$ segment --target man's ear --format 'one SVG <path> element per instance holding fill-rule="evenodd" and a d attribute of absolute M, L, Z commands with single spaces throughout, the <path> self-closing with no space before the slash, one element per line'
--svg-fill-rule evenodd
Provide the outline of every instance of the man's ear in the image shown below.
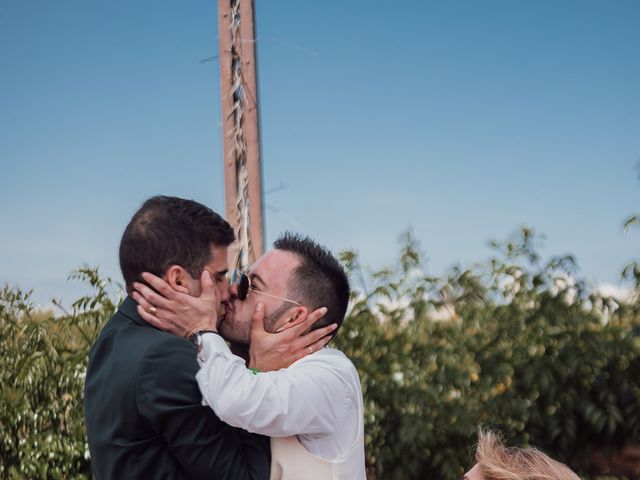
<path fill-rule="evenodd" d="M 287 310 L 283 315 L 277 322 L 274 329 L 274 333 L 278 333 L 294 326 L 302 322 L 307 318 L 308 312 L 306 307 L 299 306 L 297 307 L 293 307 Z"/>
<path fill-rule="evenodd" d="M 188 287 L 190 281 L 194 281 L 193 280 L 187 271 L 183 267 L 176 265 L 171 265 L 164 274 L 163 279 L 175 290 L 182 293 L 190 294 L 190 291 Z"/>

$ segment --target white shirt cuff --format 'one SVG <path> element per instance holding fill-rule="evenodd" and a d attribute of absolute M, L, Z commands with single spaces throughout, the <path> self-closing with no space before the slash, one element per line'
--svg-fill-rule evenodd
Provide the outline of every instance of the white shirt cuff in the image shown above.
<path fill-rule="evenodd" d="M 199 356 L 199 361 L 203 361 L 200 366 L 215 354 L 218 353 L 222 353 L 229 350 L 227 345 L 223 338 L 219 334 L 211 333 L 203 333 L 201 337 L 201 342 L 202 349 Z"/>

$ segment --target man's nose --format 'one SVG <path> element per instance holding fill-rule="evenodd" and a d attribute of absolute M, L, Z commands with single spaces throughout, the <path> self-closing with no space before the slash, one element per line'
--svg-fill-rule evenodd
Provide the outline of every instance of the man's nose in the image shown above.
<path fill-rule="evenodd" d="M 237 297 L 238 289 L 237 283 L 230 283 L 228 289 L 230 296 L 234 298 Z"/>
<path fill-rule="evenodd" d="M 223 302 L 227 302 L 230 298 L 230 286 L 228 280 L 225 278 L 219 290 L 220 297 L 220 301 Z"/>

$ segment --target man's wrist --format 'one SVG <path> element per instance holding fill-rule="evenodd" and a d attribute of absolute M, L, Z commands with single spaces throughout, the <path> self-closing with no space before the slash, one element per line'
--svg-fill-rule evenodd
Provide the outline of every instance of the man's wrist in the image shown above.
<path fill-rule="evenodd" d="M 194 344 L 196 348 L 196 352 L 199 364 L 202 365 L 206 360 L 204 353 L 203 344 L 203 336 L 207 334 L 214 334 L 219 336 L 219 333 L 215 330 L 207 329 L 203 329 L 195 332 L 187 338 Z"/>
<path fill-rule="evenodd" d="M 201 323 L 192 327 L 191 329 L 187 331 L 185 337 L 190 339 L 196 335 L 200 333 L 218 333 L 215 324 L 206 323 L 208 324 Z"/>
<path fill-rule="evenodd" d="M 208 329 L 199 329 L 190 334 L 187 338 L 191 340 L 192 342 L 196 343 L 202 335 L 209 333 L 210 333 L 218 335 L 220 334 L 215 329 L 211 329 L 207 328 Z"/>

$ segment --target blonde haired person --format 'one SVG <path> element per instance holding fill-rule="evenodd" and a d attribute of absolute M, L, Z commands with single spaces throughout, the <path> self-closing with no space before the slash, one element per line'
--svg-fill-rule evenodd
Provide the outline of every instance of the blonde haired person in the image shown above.
<path fill-rule="evenodd" d="M 508 448 L 503 445 L 499 435 L 491 432 L 480 431 L 478 444 L 476 452 L 476 465 L 464 475 L 463 480 L 581 480 L 578 476 L 565 465 L 552 459 L 548 456 L 535 448 Z"/>

